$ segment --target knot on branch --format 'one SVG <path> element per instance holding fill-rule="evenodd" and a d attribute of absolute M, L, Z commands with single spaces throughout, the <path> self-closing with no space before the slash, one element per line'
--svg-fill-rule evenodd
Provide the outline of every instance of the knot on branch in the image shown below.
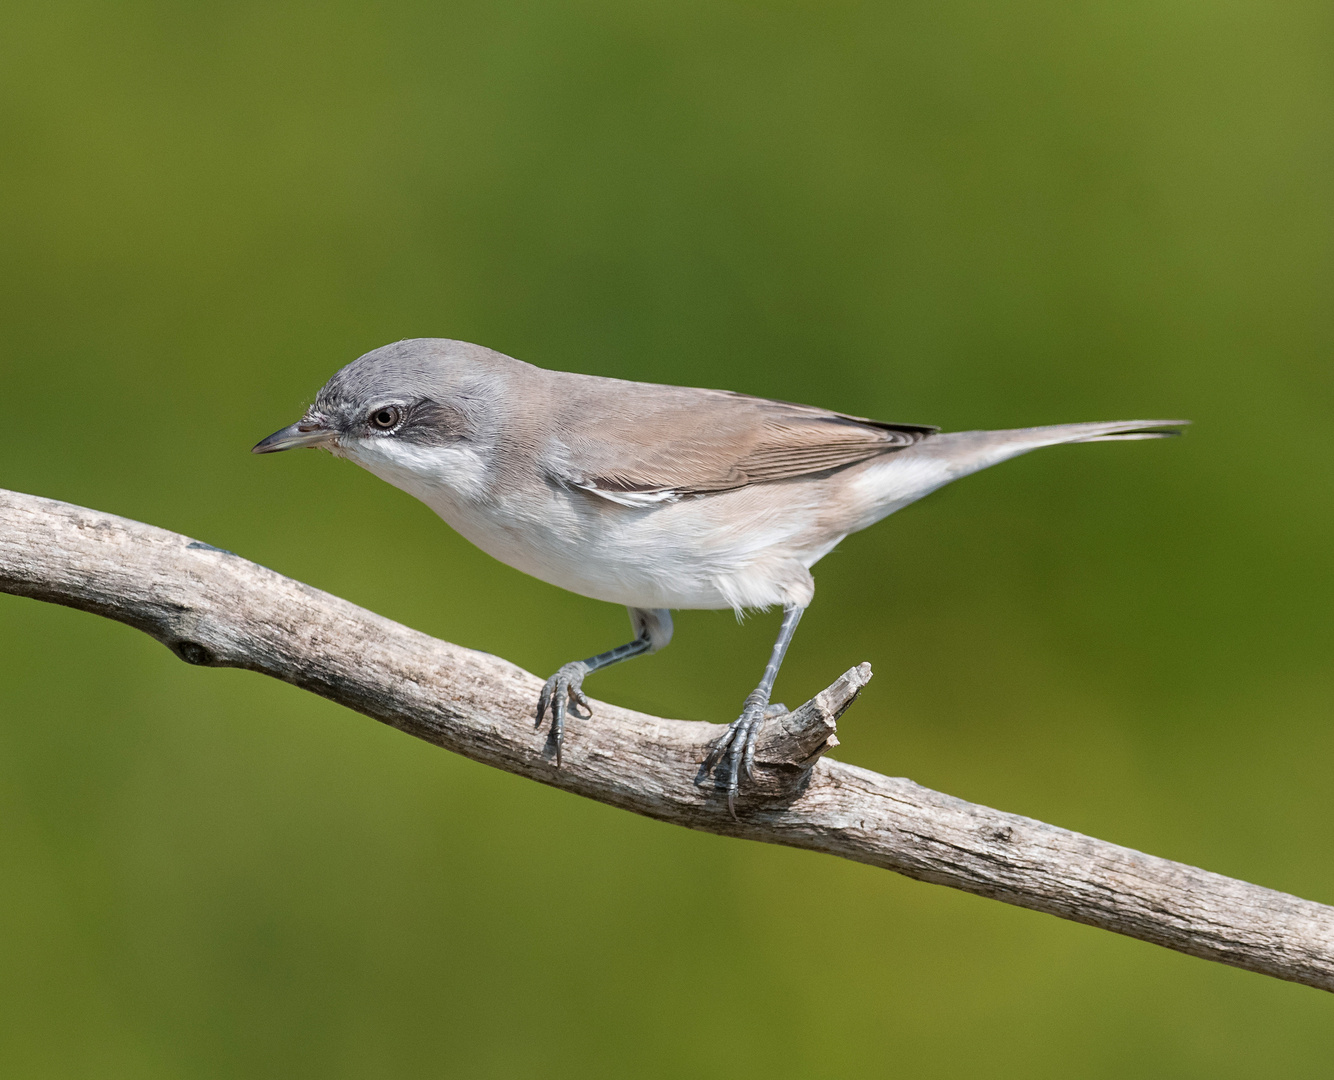
<path fill-rule="evenodd" d="M 204 646 L 197 642 L 189 640 L 179 640 L 167 642 L 169 648 L 182 660 L 189 664 L 199 666 L 214 666 L 217 662 L 216 658 L 212 652 Z"/>
<path fill-rule="evenodd" d="M 754 774 L 742 788 L 744 797 L 769 801 L 792 800 L 804 790 L 812 768 L 822 755 L 839 744 L 836 732 L 837 720 L 856 699 L 872 677 L 871 665 L 863 663 L 846 672 L 830 686 L 798 708 L 767 717 L 756 738 Z"/>

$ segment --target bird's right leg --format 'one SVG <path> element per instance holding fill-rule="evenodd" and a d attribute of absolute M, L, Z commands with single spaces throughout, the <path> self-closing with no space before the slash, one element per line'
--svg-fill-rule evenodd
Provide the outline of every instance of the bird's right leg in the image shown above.
<path fill-rule="evenodd" d="M 742 770 L 748 777 L 753 775 L 756 742 L 759 730 L 767 716 L 776 715 L 770 706 L 770 698 L 779 669 L 805 608 L 797 605 L 787 605 L 784 609 L 779 633 L 760 683 L 746 698 L 742 714 L 713 745 L 702 766 L 701 775 L 706 775 L 722 762 L 726 762 L 727 788 L 727 805 L 732 817 L 736 819 L 736 804 Z"/>
<path fill-rule="evenodd" d="M 670 642 L 673 628 L 669 610 L 627 608 L 637 636 L 633 641 L 584 660 L 567 663 L 548 679 L 539 697 L 534 725 L 539 729 L 548 710 L 551 714 L 551 732 L 555 747 L 557 768 L 561 766 L 564 717 L 567 712 L 581 719 L 591 717 L 591 707 L 581 688 L 583 679 L 590 673 L 630 658 L 659 650 Z"/>

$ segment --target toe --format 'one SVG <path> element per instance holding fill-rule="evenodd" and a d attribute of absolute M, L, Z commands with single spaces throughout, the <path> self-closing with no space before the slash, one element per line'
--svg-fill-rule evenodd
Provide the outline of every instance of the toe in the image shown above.
<path fill-rule="evenodd" d="M 735 804 L 739 789 L 740 770 L 742 762 L 742 752 L 744 741 L 744 736 L 742 732 L 738 731 L 737 735 L 732 739 L 729 747 L 727 759 L 728 771 L 728 782 L 727 787 L 729 812 L 736 818 Z"/>
<path fill-rule="evenodd" d="M 579 686 L 575 684 L 570 686 L 568 692 L 570 714 L 580 719 L 589 719 L 592 715 L 591 705 L 588 699 Z"/>
<path fill-rule="evenodd" d="M 747 779 L 754 779 L 754 767 L 757 739 L 761 723 L 756 720 L 749 724 L 745 733 L 743 756 L 744 771 Z"/>
<path fill-rule="evenodd" d="M 710 772 L 716 767 L 727 751 L 735 734 L 736 725 L 734 723 L 712 744 L 702 766 L 705 772 Z"/>
<path fill-rule="evenodd" d="M 554 743 L 556 768 L 560 767 L 562 763 L 563 725 L 565 713 L 564 698 L 557 695 L 553 700 L 552 707 L 552 715 L 551 738 Z"/>
<path fill-rule="evenodd" d="M 552 680 L 548 680 L 540 693 L 535 714 L 535 727 L 540 727 L 542 723 L 551 698 L 552 686 Z"/>

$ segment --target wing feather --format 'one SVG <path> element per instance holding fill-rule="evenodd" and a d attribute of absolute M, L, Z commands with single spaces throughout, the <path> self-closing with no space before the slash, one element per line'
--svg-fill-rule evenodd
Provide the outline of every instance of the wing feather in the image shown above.
<path fill-rule="evenodd" d="M 625 506 L 642 506 L 830 472 L 908 447 L 939 429 L 925 425 L 885 423 L 823 409 L 727 392 L 619 383 L 617 393 L 570 393 L 566 406 L 569 411 L 546 458 L 553 479 Z"/>

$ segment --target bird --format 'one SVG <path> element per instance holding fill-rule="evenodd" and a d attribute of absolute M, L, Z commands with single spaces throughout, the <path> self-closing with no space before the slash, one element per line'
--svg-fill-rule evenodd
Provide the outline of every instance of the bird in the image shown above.
<path fill-rule="evenodd" d="M 252 447 L 259 454 L 313 446 L 347 459 L 420 500 L 471 543 L 505 564 L 575 594 L 628 607 L 635 638 L 624 645 L 564 665 L 545 682 L 536 702 L 535 730 L 549 717 L 556 768 L 561 768 L 565 718 L 589 719 L 593 710 L 582 683 L 594 671 L 665 648 L 673 636 L 672 609 L 783 610 L 779 632 L 761 679 L 702 763 L 700 776 L 714 775 L 734 819 L 743 777 L 753 777 L 756 738 L 763 721 L 782 706 L 770 706 L 775 681 L 800 619 L 815 595 L 811 567 L 846 538 L 952 481 L 1038 448 L 1067 443 L 1149 439 L 1179 434 L 1187 420 L 1138 420 L 945 433 L 930 425 L 883 422 L 812 406 L 719 390 L 660 385 L 541 368 L 482 346 L 452 339 L 406 339 L 368 352 L 333 374 L 300 419 Z"/>

